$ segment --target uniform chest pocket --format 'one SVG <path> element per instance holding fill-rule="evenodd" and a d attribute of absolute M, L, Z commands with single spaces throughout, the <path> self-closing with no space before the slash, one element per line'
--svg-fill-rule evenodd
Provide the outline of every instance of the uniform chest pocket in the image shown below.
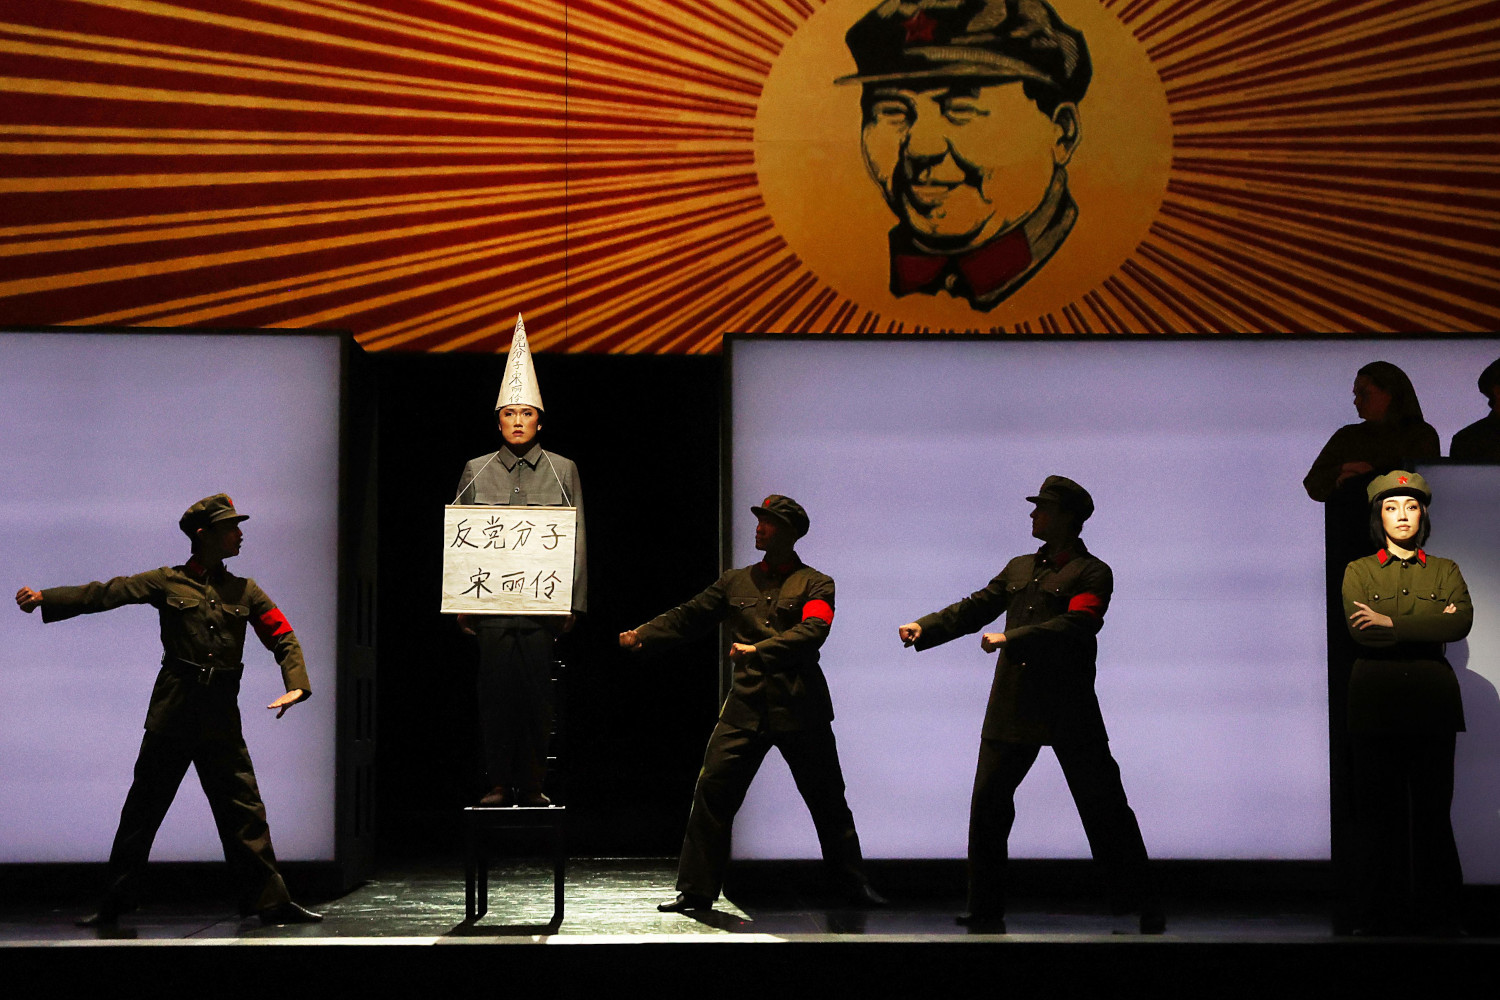
<path fill-rule="evenodd" d="M 241 621 L 248 619 L 250 612 L 250 608 L 244 605 L 228 603 L 222 603 L 218 606 L 226 615 L 234 619 Z"/>
<path fill-rule="evenodd" d="M 184 613 L 189 612 L 199 607 L 203 603 L 200 599 L 192 597 L 185 597 L 173 595 L 168 595 L 165 600 L 167 608 L 177 612 Z"/>

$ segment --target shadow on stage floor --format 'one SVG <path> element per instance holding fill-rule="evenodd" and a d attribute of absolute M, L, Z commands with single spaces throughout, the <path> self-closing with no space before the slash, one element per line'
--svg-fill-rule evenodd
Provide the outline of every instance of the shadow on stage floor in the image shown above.
<path fill-rule="evenodd" d="M 952 920 L 959 900 L 888 889 L 892 905 L 878 910 L 850 910 L 816 892 L 751 885 L 698 915 L 662 914 L 654 906 L 673 895 L 674 864 L 666 859 L 574 860 L 569 869 L 564 920 L 552 928 L 551 870 L 537 862 L 501 864 L 492 870 L 489 912 L 479 922 L 466 922 L 461 864 L 412 864 L 389 869 L 339 899 L 306 901 L 326 914 L 323 924 L 269 928 L 224 912 L 222 903 L 179 898 L 146 906 L 105 932 L 76 928 L 85 901 L 0 903 L 0 961 L 10 972 L 62 992 L 107 984 L 110 994 L 204 991 L 210 982 L 236 996 L 258 991 L 326 996 L 401 990 L 461 989 L 546 983 L 553 995 L 596 995 L 714 987 L 724 983 L 785 995 L 966 995 L 976 981 L 1013 996 L 1301 996 L 1362 987 L 1378 997 L 1476 976 L 1491 980 L 1500 964 L 1500 939 L 1473 937 L 1455 940 L 1335 938 L 1327 912 L 1304 897 L 1209 906 L 1198 900 L 1172 903 L 1166 935 L 1143 938 L 1131 918 L 1108 916 L 1075 901 L 1017 899 L 1004 936 L 969 933 Z"/>

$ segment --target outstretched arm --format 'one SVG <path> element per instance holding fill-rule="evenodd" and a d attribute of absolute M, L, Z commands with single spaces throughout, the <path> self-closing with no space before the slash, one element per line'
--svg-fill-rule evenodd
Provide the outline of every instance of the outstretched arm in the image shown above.
<path fill-rule="evenodd" d="M 620 634 L 620 647 L 634 651 L 655 651 L 692 639 L 714 627 L 726 616 L 728 609 L 726 590 L 728 573 L 690 600 L 633 629 Z"/>

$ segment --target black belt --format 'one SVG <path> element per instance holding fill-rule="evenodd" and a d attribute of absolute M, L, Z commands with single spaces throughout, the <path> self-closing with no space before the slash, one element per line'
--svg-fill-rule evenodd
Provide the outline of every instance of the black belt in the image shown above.
<path fill-rule="evenodd" d="M 239 677 L 243 669 L 243 663 L 223 664 L 202 664 L 182 658 L 168 655 L 163 657 L 162 666 L 205 687 L 211 684 L 215 677 L 230 676 Z"/>

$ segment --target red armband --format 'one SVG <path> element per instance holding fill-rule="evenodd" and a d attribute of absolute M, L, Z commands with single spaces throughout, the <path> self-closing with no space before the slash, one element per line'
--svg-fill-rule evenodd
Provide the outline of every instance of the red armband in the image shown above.
<path fill-rule="evenodd" d="M 1068 611 L 1081 611 L 1102 619 L 1105 603 L 1103 599 L 1095 594 L 1084 592 L 1076 595 L 1069 600 Z"/>
<path fill-rule="evenodd" d="M 816 599 L 805 602 L 802 612 L 801 620 L 805 621 L 810 618 L 818 618 L 831 625 L 834 615 L 834 611 L 832 605 L 820 599 Z"/>
<path fill-rule="evenodd" d="M 263 644 L 270 645 L 271 641 L 279 636 L 294 631 L 285 616 L 279 609 L 274 607 L 253 620 L 253 625 L 257 635 Z"/>

